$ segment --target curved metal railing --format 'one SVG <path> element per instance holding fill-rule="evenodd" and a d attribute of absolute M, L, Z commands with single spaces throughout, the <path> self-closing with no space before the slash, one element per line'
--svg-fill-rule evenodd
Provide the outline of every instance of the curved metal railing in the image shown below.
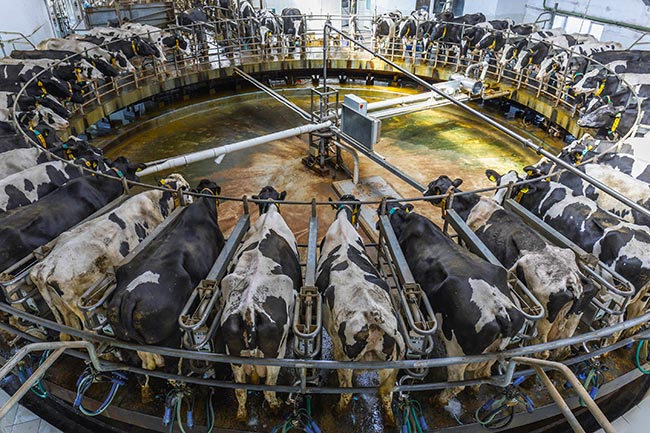
<path fill-rule="evenodd" d="M 257 364 L 296 368 L 338 369 L 342 368 L 365 369 L 396 368 L 415 369 L 499 360 L 504 362 L 513 356 L 530 355 L 566 346 L 603 338 L 647 322 L 650 318 L 650 313 L 609 327 L 561 340 L 514 349 L 498 353 L 488 353 L 477 356 L 420 360 L 407 360 L 383 363 L 357 363 L 319 360 L 265 359 L 243 358 L 202 352 L 138 345 L 77 329 L 67 327 L 15 308 L 5 303 L 0 303 L 0 310 L 52 331 L 60 332 L 108 346 L 129 350 L 141 350 L 173 357 L 209 362 Z M 234 65 L 257 64 L 264 55 L 258 42 L 238 37 L 235 43 L 221 44 L 204 39 L 213 36 L 210 32 L 224 22 L 214 22 L 186 27 L 175 27 L 164 31 L 179 31 L 190 39 L 191 55 L 182 57 L 174 53 L 171 62 L 144 62 L 135 72 L 102 82 L 92 82 L 92 90 L 75 112 L 81 115 L 87 109 L 107 98 L 119 95 L 123 89 L 137 87 L 140 82 L 154 78 L 162 81 L 212 69 L 227 69 Z M 562 84 L 554 87 L 527 81 L 522 72 L 511 78 L 503 76 L 503 69 L 488 64 L 486 76 L 496 81 L 505 80 L 536 92 L 575 114 L 575 104 L 564 88 L 566 77 L 561 80 Z M 438 67 L 452 67 L 458 70 L 469 66 L 469 61 L 460 57 L 438 60 L 438 54 L 432 64 L 427 64 L 414 46 L 407 56 L 395 55 L 397 41 L 391 41 L 393 50 L 391 56 L 404 64 Z M 319 45 L 315 22 L 324 22 L 328 17 L 308 17 L 310 32 L 304 47 L 295 47 L 298 52 L 290 57 L 322 60 L 323 47 Z M 418 385 L 403 385 L 402 391 L 433 389 L 479 383 L 507 384 L 511 381 L 514 370 L 514 364 L 503 377 L 459 382 L 435 382 Z M 183 377 L 185 381 L 229 388 L 245 388 L 253 390 L 269 390 L 263 385 L 250 385 Z M 355 50 L 339 41 L 337 45 L 327 47 L 330 58 L 351 59 L 361 58 Z M 314 387 L 308 390 L 313 393 L 363 392 L 373 388 L 336 388 Z M 18 131 L 27 140 L 54 159 L 60 159 L 31 140 L 16 118 L 18 98 L 14 102 L 14 120 Z M 180 378 L 175 375 L 149 371 L 123 365 L 114 365 L 118 368 L 165 378 Z M 284 206 L 331 206 L 332 202 L 311 201 L 285 201 Z M 412 202 L 449 197 L 445 195 L 384 200 L 388 202 Z M 456 193 L 452 196 L 476 193 L 494 192 L 500 188 L 513 188 L 514 184 L 498 187 L 492 187 Z M 219 196 L 219 200 L 261 203 L 266 201 L 240 197 Z M 5 323 L 0 323 L 1 328 L 30 339 L 34 338 Z M 140 182 L 127 181 L 127 187 L 165 188 Z M 305 391 L 305 387 L 277 387 L 273 390 L 292 392 Z M 275 54 L 270 61 L 288 60 L 289 55 L 281 51 Z M 41 72 L 30 79 L 20 91 L 18 96 L 24 93 L 26 87 L 40 77 Z M 622 341 L 603 348 L 603 353 L 623 346 Z M 367 37 L 375 48 L 376 42 L 368 32 L 361 32 L 360 37 Z M 367 200 L 360 203 L 367 205 L 379 205 L 383 200 Z M 96 175 L 105 176 L 118 180 L 115 176 L 92 171 Z M 637 98 L 638 121 L 641 117 L 640 103 Z M 645 332 L 631 338 L 638 339 L 647 337 Z M 55 64 L 83 55 L 83 53 L 71 56 Z M 537 180 L 531 179 L 515 184 L 522 185 Z M 442 49 L 443 43 L 436 42 L 438 50 Z M 203 196 L 207 195 L 187 192 L 188 195 Z M 610 72 L 626 83 L 615 71 Z M 566 363 L 580 362 L 573 358 Z M 353 203 L 337 201 L 342 204 Z M 633 88 L 628 86 L 635 95 Z"/>

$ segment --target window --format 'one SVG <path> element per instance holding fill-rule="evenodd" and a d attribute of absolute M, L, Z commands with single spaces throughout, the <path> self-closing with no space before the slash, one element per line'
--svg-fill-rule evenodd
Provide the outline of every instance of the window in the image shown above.
<path fill-rule="evenodd" d="M 563 28 L 566 33 L 573 33 L 590 34 L 600 40 L 604 30 L 604 24 L 596 23 L 590 20 L 577 17 L 558 15 L 556 15 L 553 22 L 553 28 Z"/>

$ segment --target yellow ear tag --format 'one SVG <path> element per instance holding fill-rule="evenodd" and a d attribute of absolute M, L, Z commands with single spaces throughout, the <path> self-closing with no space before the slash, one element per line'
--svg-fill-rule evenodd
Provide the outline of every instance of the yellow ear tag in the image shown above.
<path fill-rule="evenodd" d="M 495 176 L 494 175 L 490 175 L 488 179 L 492 182 L 496 182 L 497 180 Z"/>
<path fill-rule="evenodd" d="M 89 168 L 91 167 L 91 163 L 89 161 L 85 161 L 85 165 Z"/>

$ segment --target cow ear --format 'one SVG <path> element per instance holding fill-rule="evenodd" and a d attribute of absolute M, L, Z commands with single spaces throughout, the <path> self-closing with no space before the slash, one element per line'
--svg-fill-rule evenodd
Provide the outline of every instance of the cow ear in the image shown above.
<path fill-rule="evenodd" d="M 331 206 L 333 209 L 337 209 L 337 205 L 333 204 L 331 204 Z M 333 202 L 332 198 L 330 197 L 328 197 L 328 202 Z"/>
<path fill-rule="evenodd" d="M 259 198 L 259 196 L 258 195 L 254 195 L 250 197 L 254 200 L 258 200 Z"/>
<path fill-rule="evenodd" d="M 487 169 L 485 172 L 487 178 L 492 182 L 496 183 L 501 176 L 494 170 L 490 169 Z"/>
<path fill-rule="evenodd" d="M 407 203 L 405 206 L 406 212 L 409 213 L 414 209 L 414 207 L 411 203 Z"/>
<path fill-rule="evenodd" d="M 221 194 L 221 188 L 220 186 L 215 184 L 215 191 L 217 196 Z"/>
<path fill-rule="evenodd" d="M 284 191 L 282 191 L 279 196 L 279 200 L 283 201 L 286 197 L 287 193 L 286 190 Z"/>
<path fill-rule="evenodd" d="M 532 176 L 538 172 L 538 170 L 534 167 L 529 165 L 529 166 L 524 167 L 523 170 L 528 176 Z"/>
<path fill-rule="evenodd" d="M 458 187 L 463 183 L 463 180 L 459 178 L 457 178 L 452 181 L 452 185 L 457 188 Z"/>

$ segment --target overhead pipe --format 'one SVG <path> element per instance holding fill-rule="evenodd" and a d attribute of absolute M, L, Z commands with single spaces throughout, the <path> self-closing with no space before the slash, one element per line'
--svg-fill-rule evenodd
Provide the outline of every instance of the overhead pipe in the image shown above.
<path fill-rule="evenodd" d="M 650 27 L 627 23 L 619 21 L 612 20 L 605 18 L 583 14 L 576 12 L 557 9 L 559 3 L 555 3 L 555 7 L 549 7 L 547 4 L 547 0 L 543 0 L 543 9 L 546 11 L 569 16 L 582 18 L 601 23 L 614 25 L 616 26 L 623 27 L 647 33 L 650 32 Z"/>
<path fill-rule="evenodd" d="M 328 24 L 324 24 L 327 28 L 383 61 L 398 71 L 424 87 L 438 94 L 452 103 L 475 116 L 536 152 L 539 155 L 546 157 L 557 165 L 586 181 L 631 208 L 643 215 L 650 218 L 650 211 L 619 192 L 611 188 L 602 182 L 582 172 L 572 165 L 567 163 L 545 149 L 541 146 L 534 144 L 531 139 L 526 138 L 493 120 L 484 114 L 440 90 L 420 77 L 401 67 L 384 56 L 375 52 L 332 26 Z"/>
<path fill-rule="evenodd" d="M 208 159 L 220 157 L 221 155 L 271 142 L 288 138 L 306 133 L 312 132 L 332 126 L 332 121 L 327 121 L 322 123 L 316 124 L 305 125 L 261 136 L 235 143 L 221 146 L 201 151 L 186 154 L 168 159 L 162 162 L 154 161 L 143 170 L 137 173 L 140 176 L 144 176 L 173 168 Z"/>

